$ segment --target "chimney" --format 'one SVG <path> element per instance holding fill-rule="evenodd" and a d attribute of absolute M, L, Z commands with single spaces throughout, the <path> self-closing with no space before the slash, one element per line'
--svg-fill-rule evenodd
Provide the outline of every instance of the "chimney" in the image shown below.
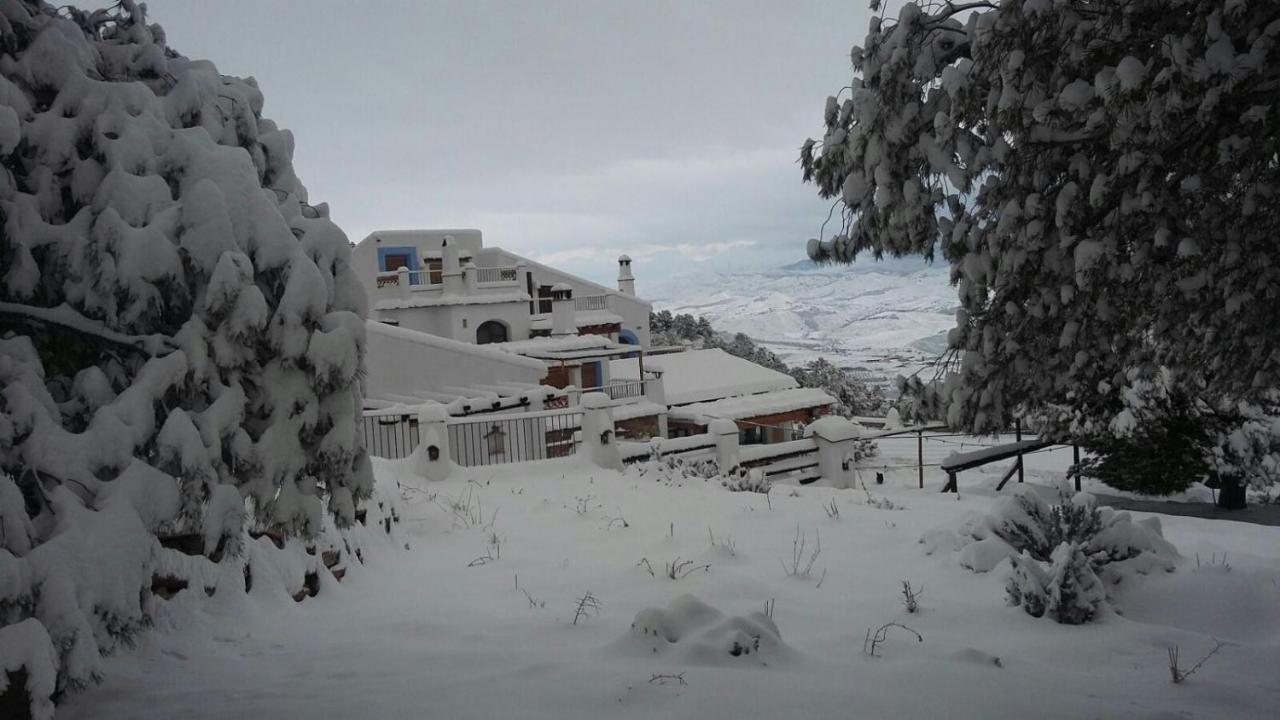
<path fill-rule="evenodd" d="M 441 249 L 442 255 L 442 272 L 443 292 L 447 294 L 463 294 L 465 289 L 462 272 L 459 261 L 458 249 L 452 236 L 446 236 L 442 241 Z"/>
<path fill-rule="evenodd" d="M 551 288 L 552 310 L 552 323 L 551 336 L 556 337 L 572 336 L 577 334 L 574 302 L 572 298 L 572 289 L 568 284 L 558 283 Z"/>
<path fill-rule="evenodd" d="M 631 271 L 631 258 L 624 254 L 619 257 L 618 261 L 619 265 L 618 286 L 618 290 L 622 293 L 631 296 L 635 296 L 635 291 L 634 278 Z"/>

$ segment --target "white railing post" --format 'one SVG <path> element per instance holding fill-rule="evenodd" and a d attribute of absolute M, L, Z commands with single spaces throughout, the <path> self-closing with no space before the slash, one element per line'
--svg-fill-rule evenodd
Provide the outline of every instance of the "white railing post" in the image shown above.
<path fill-rule="evenodd" d="M 817 420 L 806 427 L 805 436 L 814 438 L 817 448 L 820 475 L 834 487 L 843 489 L 856 486 L 856 462 L 854 458 L 854 443 L 861 433 L 858 425 L 842 417 L 831 415 Z"/>
<path fill-rule="evenodd" d="M 620 451 L 616 441 L 610 399 L 604 393 L 589 392 L 582 395 L 580 406 L 583 412 L 581 424 L 582 440 L 582 447 L 586 452 L 587 459 L 594 464 L 604 468 L 621 469 L 622 463 Z"/>
<path fill-rule="evenodd" d="M 447 427 L 448 415 L 443 405 L 421 407 L 418 416 L 419 443 L 413 452 L 414 468 L 417 475 L 431 481 L 442 481 L 449 476 L 452 466 Z"/>
<path fill-rule="evenodd" d="M 397 269 L 397 279 L 400 298 L 408 298 L 411 292 L 410 283 L 410 273 L 407 267 L 402 266 Z"/>
<path fill-rule="evenodd" d="M 727 474 L 739 465 L 739 430 L 737 424 L 731 420 L 725 419 L 716 419 L 709 423 L 707 432 L 713 437 L 715 442 L 716 458 L 721 474 Z"/>

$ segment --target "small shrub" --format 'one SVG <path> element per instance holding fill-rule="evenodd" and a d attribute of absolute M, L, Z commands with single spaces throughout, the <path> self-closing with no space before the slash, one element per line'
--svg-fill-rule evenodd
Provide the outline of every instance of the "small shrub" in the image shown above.
<path fill-rule="evenodd" d="M 771 491 L 772 483 L 763 472 L 757 469 L 746 470 L 738 468 L 721 481 L 723 486 L 732 492 L 751 492 L 767 494 Z"/>

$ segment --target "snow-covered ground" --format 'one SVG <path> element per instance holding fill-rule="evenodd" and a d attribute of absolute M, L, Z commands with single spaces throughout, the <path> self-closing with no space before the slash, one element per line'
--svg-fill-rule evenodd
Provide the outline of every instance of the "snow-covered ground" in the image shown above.
<path fill-rule="evenodd" d="M 1175 573 L 1142 576 L 1115 591 L 1115 610 L 1086 626 L 1063 626 L 1004 605 L 1005 562 L 986 575 L 963 569 L 950 549 L 929 554 L 919 540 L 928 530 L 957 528 L 972 513 L 989 511 L 1004 464 L 960 475 L 960 496 L 938 494 L 943 479 L 935 467 L 927 469 L 924 490 L 916 489 L 915 439 L 887 440 L 873 465 L 889 466 L 884 487 L 865 472 L 874 499 L 889 499 L 898 510 L 872 506 L 863 490 L 776 486 L 772 494 L 734 493 L 698 479 L 680 487 L 583 465 L 574 459 L 474 470 L 407 495 L 405 527 L 409 551 L 381 554 L 301 604 L 240 596 L 198 611 L 181 603 L 133 648 L 108 661 L 106 683 L 71 697 L 58 713 L 64 719 L 285 717 L 348 718 L 862 717 L 867 718 L 1227 718 L 1273 718 L 1280 692 L 1280 528 L 1162 516 L 1165 535 L 1183 555 Z M 1028 457 L 1028 479 L 1050 494 L 1069 453 L 1047 452 Z M 1184 670 L 1218 641 L 1229 643 L 1183 685 L 1170 683 L 1166 648 L 1180 646 Z M 895 627 L 873 659 L 862 652 L 866 631 L 889 622 L 903 622 L 923 635 L 923 643 Z M 821 549 L 806 578 L 787 574 L 797 533 L 806 538 L 802 571 L 820 535 Z M 928 443 L 927 464 L 977 441 L 952 438 Z M 899 594 L 904 579 L 923 592 L 921 613 L 908 615 Z M 421 487 L 403 463 L 379 462 L 377 474 Z M 602 606 L 573 625 L 575 600 L 590 591 Z M 723 650 L 733 639 L 760 635 L 760 648 L 734 657 Z M 708 566 L 675 581 L 665 576 L 666 564 L 678 560 Z M 769 602 L 781 643 L 762 616 Z"/>

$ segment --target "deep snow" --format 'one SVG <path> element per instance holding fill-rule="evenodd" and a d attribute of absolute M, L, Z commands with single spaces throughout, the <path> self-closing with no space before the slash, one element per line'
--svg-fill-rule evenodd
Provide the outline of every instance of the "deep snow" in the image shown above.
<path fill-rule="evenodd" d="M 673 486 L 564 460 L 473 470 L 408 494 L 408 552 L 380 555 L 300 605 L 239 597 L 199 609 L 177 597 L 157 630 L 106 663 L 106 683 L 70 698 L 59 718 L 396 717 L 553 718 L 648 717 L 847 717 L 892 718 L 1270 717 L 1280 696 L 1280 528 L 1162 515 L 1165 536 L 1183 555 L 1176 572 L 1143 576 L 1114 591 L 1116 609 L 1090 625 L 1066 626 L 1029 616 L 1003 602 L 1007 560 L 985 575 L 960 567 L 958 553 L 942 547 L 931 554 L 919 538 L 928 531 L 959 528 L 971 514 L 989 511 L 1002 466 L 961 474 L 959 496 L 938 494 L 944 477 L 930 467 L 924 491 L 917 489 L 912 440 L 882 440 L 882 454 L 871 463 L 890 466 L 884 487 L 865 472 L 871 493 L 900 507 L 891 511 L 870 505 L 863 490 L 776 486 L 771 496 L 733 492 L 701 479 Z M 1028 457 L 1029 478 L 1049 496 L 1069 453 L 1042 453 Z M 1182 686 L 1170 683 L 1166 647 L 1180 646 L 1184 671 L 1217 641 L 1229 643 Z M 894 629 L 873 659 L 862 652 L 865 631 L 894 620 L 921 632 L 924 642 Z M 787 576 L 797 529 L 806 541 L 806 557 L 820 535 L 821 550 L 808 577 Z M 761 651 L 733 656 L 721 651 L 742 630 L 762 636 Z M 922 612 L 909 616 L 901 603 L 901 580 L 923 589 Z M 666 564 L 678 559 L 711 566 L 675 581 L 665 577 Z M 590 590 L 603 605 L 573 626 L 575 600 Z M 418 486 L 405 463 L 377 462 L 376 472 Z M 779 640 L 772 645 L 761 616 L 770 600 Z M 957 448 L 938 441 L 928 444 L 927 463 Z M 675 634 L 678 642 L 632 630 L 632 622 Z M 834 499 L 838 519 L 822 509 Z"/>

